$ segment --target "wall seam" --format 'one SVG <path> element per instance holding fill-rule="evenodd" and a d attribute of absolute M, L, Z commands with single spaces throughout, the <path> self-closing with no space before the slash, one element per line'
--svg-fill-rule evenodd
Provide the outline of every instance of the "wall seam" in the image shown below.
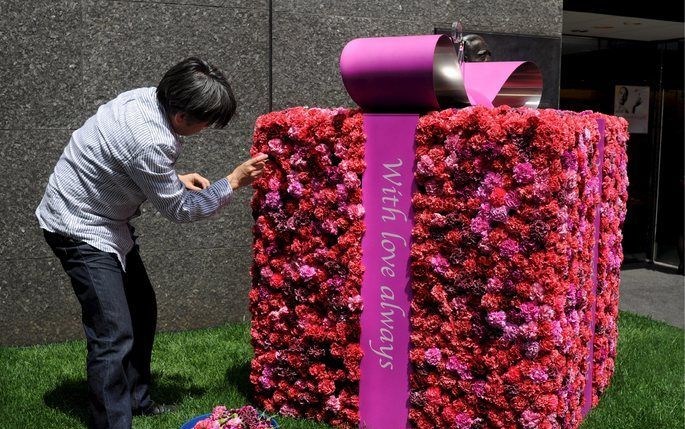
<path fill-rule="evenodd" d="M 268 106 L 268 110 L 270 113 L 273 109 L 273 5 L 272 0 L 268 0 L 268 36 L 269 40 L 268 45 L 268 99 L 269 97 Z"/>

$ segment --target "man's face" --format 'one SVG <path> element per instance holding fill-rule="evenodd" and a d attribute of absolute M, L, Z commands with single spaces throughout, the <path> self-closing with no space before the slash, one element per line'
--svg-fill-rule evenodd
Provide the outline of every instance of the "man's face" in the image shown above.
<path fill-rule="evenodd" d="M 173 128 L 176 133 L 183 136 L 187 136 L 199 133 L 201 131 L 210 125 L 206 122 L 198 122 L 190 121 L 185 113 L 178 113 L 178 112 L 171 116 L 171 123 Z"/>

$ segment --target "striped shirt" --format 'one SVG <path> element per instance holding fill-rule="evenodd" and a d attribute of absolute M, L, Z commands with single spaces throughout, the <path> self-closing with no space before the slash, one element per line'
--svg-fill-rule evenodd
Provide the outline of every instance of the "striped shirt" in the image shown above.
<path fill-rule="evenodd" d="M 83 241 L 102 251 L 115 253 L 125 271 L 126 255 L 135 245 L 129 221 L 140 214 L 140 206 L 146 199 L 165 217 L 176 222 L 189 222 L 211 217 L 229 202 L 233 190 L 225 177 L 203 191 L 187 191 L 173 167 L 181 151 L 180 137 L 174 132 L 156 97 L 156 88 L 150 87 L 125 92 L 99 108 L 96 114 L 88 119 L 82 127 L 73 133 L 51 175 L 43 198 L 35 213 L 42 228 Z"/>

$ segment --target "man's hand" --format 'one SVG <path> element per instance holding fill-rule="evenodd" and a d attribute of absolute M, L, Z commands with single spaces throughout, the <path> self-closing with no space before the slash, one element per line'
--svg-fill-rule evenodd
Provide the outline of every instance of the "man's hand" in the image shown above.
<path fill-rule="evenodd" d="M 184 185 L 188 190 L 195 191 L 199 191 L 208 188 L 211 184 L 209 180 L 197 173 L 190 173 L 185 175 L 178 175 L 179 178 Z"/>
<path fill-rule="evenodd" d="M 237 167 L 235 169 L 232 173 L 227 176 L 227 178 L 233 190 L 250 184 L 262 174 L 268 155 L 264 154 L 260 154 L 246 161 Z"/>

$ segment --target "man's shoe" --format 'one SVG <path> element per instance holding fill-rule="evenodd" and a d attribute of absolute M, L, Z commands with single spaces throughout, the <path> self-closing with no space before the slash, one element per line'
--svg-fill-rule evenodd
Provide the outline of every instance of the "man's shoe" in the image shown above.
<path fill-rule="evenodd" d="M 138 416 L 154 416 L 174 411 L 176 407 L 169 405 L 163 404 L 159 404 L 152 402 L 149 406 L 135 410 L 134 409 L 133 415 Z"/>

